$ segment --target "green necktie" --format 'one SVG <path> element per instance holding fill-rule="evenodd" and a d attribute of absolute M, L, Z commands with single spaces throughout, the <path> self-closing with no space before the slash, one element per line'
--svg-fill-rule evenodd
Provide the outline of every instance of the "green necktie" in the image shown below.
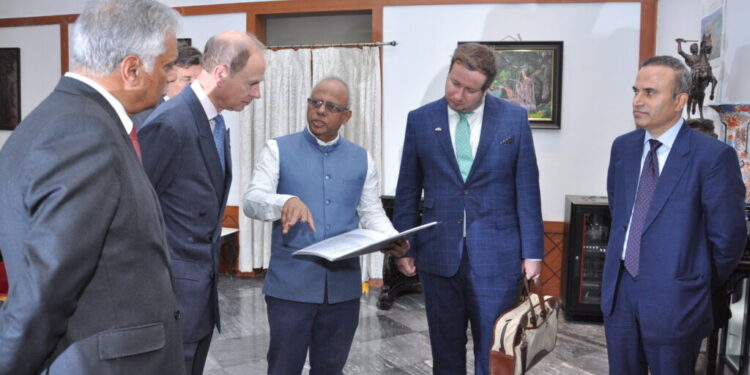
<path fill-rule="evenodd" d="M 470 112 L 462 113 L 458 112 L 459 120 L 456 129 L 455 141 L 456 149 L 456 155 L 460 171 L 464 181 L 467 179 L 473 162 L 472 148 L 470 142 L 470 136 L 471 132 L 467 117 L 474 112 Z"/>

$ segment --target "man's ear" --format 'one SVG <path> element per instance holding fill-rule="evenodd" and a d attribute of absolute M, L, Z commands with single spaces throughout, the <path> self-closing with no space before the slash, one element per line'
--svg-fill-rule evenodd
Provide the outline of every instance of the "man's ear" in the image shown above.
<path fill-rule="evenodd" d="M 224 81 L 228 79 L 229 77 L 229 71 L 227 66 L 225 65 L 216 65 L 212 71 L 212 75 L 216 83 L 216 87 L 222 87 L 224 83 Z"/>
<path fill-rule="evenodd" d="M 143 68 L 143 64 L 140 58 L 134 55 L 127 55 L 121 62 L 119 66 L 119 70 L 122 81 L 126 88 L 130 88 L 138 86 L 143 78 L 142 73 Z"/>
<path fill-rule="evenodd" d="M 342 122 L 342 124 L 346 124 L 350 119 L 352 115 L 352 111 L 351 110 L 347 110 L 343 115 Z"/>
<path fill-rule="evenodd" d="M 682 111 L 686 105 L 689 97 L 688 93 L 679 93 L 675 99 L 675 109 L 680 112 L 682 112 Z"/>

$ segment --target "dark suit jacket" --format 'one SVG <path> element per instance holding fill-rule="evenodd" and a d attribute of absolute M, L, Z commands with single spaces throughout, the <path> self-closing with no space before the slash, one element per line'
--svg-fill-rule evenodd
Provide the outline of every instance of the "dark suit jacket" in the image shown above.
<path fill-rule="evenodd" d="M 660 175 L 658 184 L 647 216 L 641 243 L 638 283 L 638 307 L 644 339 L 655 342 L 676 343 L 686 337 L 706 336 L 712 328 L 711 287 L 720 285 L 735 268 L 741 256 L 746 240 L 746 230 L 744 207 L 745 191 L 735 150 L 715 139 L 693 130 L 683 123 Z M 612 222 L 603 278 L 602 295 L 602 310 L 606 319 L 612 312 L 625 237 L 633 206 L 638 183 L 645 135 L 643 130 L 637 130 L 616 138 L 612 146 L 607 183 Z"/>
<path fill-rule="evenodd" d="M 122 124 L 111 105 L 91 87 L 77 80 L 63 77 L 52 93 L 15 130 L 0 153 L 0 244 L 8 271 L 10 286 L 9 298 L 0 311 L 0 374 L 36 374 L 49 366 L 51 373 L 80 374 L 185 374 L 176 303 L 171 282 L 163 221 L 157 198 L 140 164 Z"/>
<path fill-rule="evenodd" d="M 531 133 L 525 109 L 487 94 L 485 100 L 483 123 L 478 148 L 466 182 L 462 180 L 452 143 L 448 123 L 447 102 L 442 98 L 409 113 L 395 202 L 394 225 L 400 232 L 423 222 L 439 221 L 440 225 L 417 233 L 416 242 L 416 265 L 422 271 L 441 276 L 453 276 L 461 263 L 463 245 L 464 209 L 466 213 L 467 245 L 471 267 L 479 275 L 519 275 L 521 259 L 543 259 L 542 228 L 538 172 Z M 418 204 L 424 190 L 424 218 L 418 217 Z"/>
<path fill-rule="evenodd" d="M 185 89 L 178 95 L 159 106 L 152 114 L 138 133 L 143 157 L 143 165 L 159 197 L 164 215 L 178 303 L 183 317 L 181 321 L 183 340 L 187 342 L 195 342 L 212 332 L 214 325 L 220 328 L 215 274 L 218 266 L 222 218 L 231 182 L 231 160 L 229 146 L 229 137 L 225 137 L 226 174 L 222 171 L 212 132 L 206 114 L 192 89 Z"/>

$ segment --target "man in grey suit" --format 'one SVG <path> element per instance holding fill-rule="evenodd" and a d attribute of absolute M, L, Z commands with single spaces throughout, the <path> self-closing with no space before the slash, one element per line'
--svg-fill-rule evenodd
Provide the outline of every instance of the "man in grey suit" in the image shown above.
<path fill-rule="evenodd" d="M 8 271 L 10 287 L 8 299 L 0 310 L 0 374 L 184 374 L 178 323 L 179 316 L 171 282 L 162 215 L 156 195 L 143 170 L 129 134 L 133 128 L 128 116 L 156 103 L 177 54 L 175 34 L 179 16 L 171 9 L 153 0 L 101 0 L 88 3 L 74 27 L 72 57 L 74 69 L 61 78 L 56 88 L 15 130 L 0 153 L 0 244 Z"/>
<path fill-rule="evenodd" d="M 214 327 L 220 328 L 216 278 L 220 245 L 221 223 L 232 177 L 228 134 L 221 112 L 226 109 L 238 111 L 260 96 L 259 86 L 265 73 L 264 47 L 253 35 L 237 31 L 227 31 L 211 38 L 206 44 L 201 72 L 197 80 L 155 110 L 140 130 L 139 137 L 143 152 L 143 165 L 159 197 L 164 214 L 178 304 L 183 316 L 181 323 L 187 374 L 202 374 Z"/>

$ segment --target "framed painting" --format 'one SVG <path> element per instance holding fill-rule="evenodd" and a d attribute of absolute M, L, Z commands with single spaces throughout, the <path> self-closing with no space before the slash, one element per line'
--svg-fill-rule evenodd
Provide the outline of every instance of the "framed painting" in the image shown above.
<path fill-rule="evenodd" d="M 532 128 L 561 129 L 561 104 L 563 41 L 502 41 L 500 42 L 474 42 L 486 45 L 494 51 L 498 62 L 498 72 L 489 90 L 491 94 L 522 106 L 528 111 L 529 121 Z"/>
<path fill-rule="evenodd" d="M 5 130 L 14 130 L 21 120 L 20 73 L 20 48 L 0 48 L 0 129 Z"/>

